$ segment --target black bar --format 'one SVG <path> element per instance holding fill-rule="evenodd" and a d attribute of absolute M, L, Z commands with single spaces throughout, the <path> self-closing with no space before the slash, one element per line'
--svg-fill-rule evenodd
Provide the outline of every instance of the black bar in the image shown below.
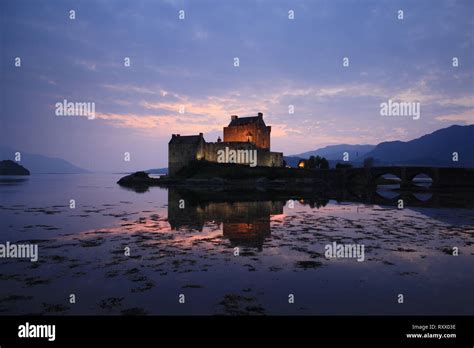
<path fill-rule="evenodd" d="M 276 343 L 285 344 L 379 344 L 440 345 L 448 346 L 463 345 L 471 347 L 474 341 L 472 316 L 302 316 L 298 317 L 282 316 L 244 317 L 204 316 L 151 316 L 147 317 L 121 316 L 50 316 L 46 317 L 36 316 L 0 316 L 0 347 L 5 348 L 19 344 L 24 345 L 89 344 L 123 344 L 134 346 L 141 344 L 243 344 L 247 343 L 262 344 Z M 50 343 L 47 338 L 18 338 L 19 326 L 26 323 L 40 325 L 55 325 L 55 340 Z M 456 334 L 456 338 L 407 338 L 407 333 Z M 413 329 L 412 325 L 427 325 L 427 330 Z M 437 325 L 447 325 L 452 328 L 447 329 Z"/>

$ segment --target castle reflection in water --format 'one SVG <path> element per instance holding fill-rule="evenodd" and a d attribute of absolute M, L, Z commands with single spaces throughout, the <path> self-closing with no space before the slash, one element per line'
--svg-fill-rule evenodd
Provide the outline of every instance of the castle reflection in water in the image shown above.
<path fill-rule="evenodd" d="M 172 229 L 177 230 L 181 229 L 198 231 L 202 231 L 207 223 L 222 224 L 223 237 L 229 240 L 232 246 L 249 247 L 256 248 L 261 252 L 265 241 L 271 234 L 271 216 L 284 214 L 284 207 L 288 200 L 295 200 L 301 205 L 307 205 L 312 209 L 326 206 L 330 199 L 334 199 L 337 202 L 358 202 L 364 204 L 397 207 L 398 200 L 402 199 L 410 209 L 447 207 L 456 208 L 474 208 L 474 195 L 457 195 L 435 192 L 420 193 L 389 191 L 368 191 L 359 195 L 345 191 L 330 198 L 325 196 L 309 195 L 278 194 L 266 192 L 245 191 L 207 190 L 202 191 L 176 188 L 168 188 L 168 221 Z"/>
<path fill-rule="evenodd" d="M 282 214 L 285 201 L 273 201 L 269 200 L 259 201 L 243 201 L 245 200 L 233 201 L 228 199 L 220 201 L 216 200 L 210 200 L 204 201 L 191 193 L 174 189 L 168 189 L 168 221 L 172 229 L 189 229 L 201 231 L 207 222 L 211 222 L 223 225 L 223 236 L 228 239 L 233 247 L 240 246 L 257 248 L 260 252 L 263 248 L 263 244 L 266 238 L 270 236 L 271 232 L 270 224 L 271 216 Z"/>

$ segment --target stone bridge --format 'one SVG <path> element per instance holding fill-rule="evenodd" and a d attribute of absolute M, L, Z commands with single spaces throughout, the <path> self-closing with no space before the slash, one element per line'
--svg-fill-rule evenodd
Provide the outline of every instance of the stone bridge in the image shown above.
<path fill-rule="evenodd" d="M 474 189 L 474 168 L 435 167 L 421 167 L 399 166 L 389 166 L 385 167 L 359 168 L 348 168 L 324 170 L 315 171 L 316 177 L 332 182 L 338 185 L 347 186 L 355 185 L 357 183 L 369 186 L 376 186 L 379 178 L 384 175 L 389 174 L 394 175 L 400 179 L 400 188 L 409 188 L 414 186 L 413 180 L 417 175 L 424 174 L 432 179 L 431 188 L 436 189 L 440 188 L 455 189 Z"/>

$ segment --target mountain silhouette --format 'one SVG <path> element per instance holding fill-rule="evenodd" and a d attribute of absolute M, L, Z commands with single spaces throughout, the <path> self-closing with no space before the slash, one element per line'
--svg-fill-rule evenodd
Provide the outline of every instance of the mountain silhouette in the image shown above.
<path fill-rule="evenodd" d="M 383 142 L 379 144 L 371 151 L 365 154 L 361 160 L 365 158 L 371 157 L 380 162 L 384 162 L 388 164 L 407 165 L 447 166 L 474 167 L 474 125 L 464 126 L 454 125 L 447 128 L 441 129 L 413 140 L 405 142 L 401 141 L 395 141 Z M 458 153 L 458 161 L 453 161 L 453 153 Z"/>
<path fill-rule="evenodd" d="M 333 145 L 291 156 L 285 158 L 290 165 L 295 165 L 300 158 L 309 158 L 309 156 L 322 156 L 329 160 L 332 168 L 332 161 L 343 162 L 343 155 L 346 151 L 349 155 L 349 162 L 356 166 L 360 166 L 365 158 L 372 157 L 377 165 L 441 166 L 474 167 L 474 125 L 467 125 L 465 126 L 455 125 L 449 127 L 441 129 L 409 141 L 391 141 L 379 143 L 378 145 L 351 145 L 345 144 Z M 453 153 L 458 153 L 458 161 L 453 161 Z"/>
<path fill-rule="evenodd" d="M 336 160 L 343 161 L 344 153 L 347 152 L 349 156 L 349 161 L 354 161 L 363 156 L 375 148 L 375 145 L 357 145 L 341 144 L 339 145 L 330 145 L 316 150 L 310 151 L 295 155 L 290 157 L 297 157 L 307 159 L 311 156 L 318 156 L 324 157 L 328 160 Z"/>
<path fill-rule="evenodd" d="M 32 154 L 10 148 L 9 147 L 0 145 L 0 160 L 15 160 L 15 152 L 21 152 L 21 160 L 17 163 L 27 168 L 33 174 L 57 173 L 68 174 L 87 173 L 88 171 L 72 164 L 64 159 L 49 157 L 37 154 Z"/>

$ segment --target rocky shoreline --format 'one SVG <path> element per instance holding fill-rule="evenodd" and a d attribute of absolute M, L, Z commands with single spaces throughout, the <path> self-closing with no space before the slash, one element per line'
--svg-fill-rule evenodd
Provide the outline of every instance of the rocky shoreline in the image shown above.
<path fill-rule="evenodd" d="M 240 187 L 245 188 L 253 187 L 270 188 L 278 190 L 287 190 L 296 188 L 300 189 L 304 189 L 309 191 L 329 189 L 329 185 L 321 180 L 314 178 L 287 178 L 269 179 L 264 177 L 260 177 L 241 179 L 229 179 L 220 177 L 202 178 L 197 178 L 193 177 L 187 178 L 171 178 L 164 176 L 157 178 L 152 178 L 144 171 L 131 174 L 121 178 L 117 183 L 121 186 L 135 188 L 155 186 L 170 187 L 192 187 L 196 186 L 203 187 L 231 187 L 236 188 Z"/>
<path fill-rule="evenodd" d="M 472 192 L 474 188 L 474 183 L 472 179 L 472 169 L 466 168 L 429 168 L 407 167 L 377 167 L 368 169 L 362 168 L 313 170 L 304 168 L 270 167 L 253 167 L 235 164 L 224 164 L 202 161 L 194 161 L 171 177 L 165 175 L 158 178 L 151 177 L 144 171 L 137 172 L 121 178 L 117 183 L 122 186 L 139 191 L 143 191 L 153 186 L 174 187 L 242 188 L 259 188 L 283 191 L 328 192 L 344 189 L 359 190 L 370 190 L 375 191 L 379 185 L 392 186 L 390 190 L 401 192 Z M 416 174 L 426 172 L 432 179 L 432 183 L 424 186 L 414 182 L 412 176 Z M 384 178 L 383 174 L 391 174 L 399 177 L 398 179 Z M 411 174 L 405 172 L 409 170 Z"/>

